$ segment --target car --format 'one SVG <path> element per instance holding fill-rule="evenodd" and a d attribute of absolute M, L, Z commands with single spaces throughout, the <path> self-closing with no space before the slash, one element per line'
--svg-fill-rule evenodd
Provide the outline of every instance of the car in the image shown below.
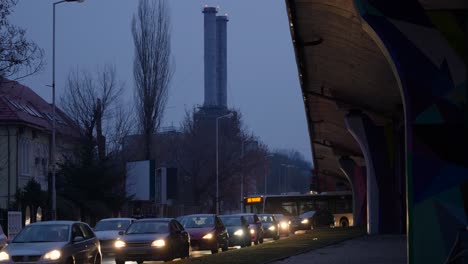
<path fill-rule="evenodd" d="M 6 246 L 7 242 L 8 239 L 3 230 L 2 226 L 0 224 L 0 250 L 4 247 Z"/>
<path fill-rule="evenodd" d="M 229 246 L 229 236 L 226 228 L 223 223 L 217 215 L 213 214 L 195 214 L 183 216 L 179 218 L 181 223 L 190 235 L 190 239 L 191 245 L 192 250 L 211 250 L 212 254 L 218 253 L 220 247 L 223 251 L 227 251 Z"/>
<path fill-rule="evenodd" d="M 258 215 L 262 223 L 264 230 L 264 237 L 267 238 L 273 238 L 273 240 L 278 240 L 280 237 L 279 228 L 279 224 L 273 214 L 260 214 Z"/>
<path fill-rule="evenodd" d="M 280 235 L 289 236 L 290 232 L 290 224 L 291 222 L 288 217 L 287 217 L 282 214 L 274 214 L 274 215 L 276 219 L 279 224 L 279 231 Z"/>
<path fill-rule="evenodd" d="M 293 232 L 300 230 L 306 230 L 313 229 L 321 227 L 329 227 L 334 225 L 334 218 L 332 214 L 326 210 L 322 209 L 323 210 L 309 211 L 305 212 L 297 217 L 294 217 L 291 221 L 291 232 L 295 233 Z"/>
<path fill-rule="evenodd" d="M 92 230 L 86 223 L 75 221 L 45 221 L 30 224 L 24 227 L 5 248 L 0 251 L 0 263 L 4 264 L 9 263 L 27 262 L 42 263 L 62 263 L 66 264 L 73 263 L 91 263 L 98 264 L 102 263 L 102 258 L 99 241 Z"/>
<path fill-rule="evenodd" d="M 260 243 L 263 243 L 264 237 L 264 231 L 262 223 L 257 214 L 251 213 L 243 213 L 239 214 L 235 214 L 233 215 L 240 216 L 244 216 L 244 217 L 249 225 L 249 231 L 251 235 L 251 241 L 256 245 Z"/>
<path fill-rule="evenodd" d="M 170 261 L 176 258 L 188 258 L 190 254 L 189 235 L 178 221 L 172 218 L 144 218 L 135 221 L 124 231 L 118 233 L 122 236 L 115 241 L 115 260 L 116 264 L 123 264 L 127 261 L 135 261 L 140 264 L 146 261 Z"/>
<path fill-rule="evenodd" d="M 249 230 L 249 226 L 244 216 L 228 215 L 221 215 L 220 218 L 227 229 L 229 236 L 229 246 L 238 246 L 245 247 L 251 245 L 251 239 Z"/>
<path fill-rule="evenodd" d="M 94 228 L 95 233 L 100 242 L 101 248 L 101 252 L 104 254 L 114 253 L 115 249 L 114 244 L 118 237 L 119 238 L 119 231 L 125 231 L 131 223 L 132 223 L 137 219 L 131 218 L 107 218 L 102 220 L 98 221 Z"/>

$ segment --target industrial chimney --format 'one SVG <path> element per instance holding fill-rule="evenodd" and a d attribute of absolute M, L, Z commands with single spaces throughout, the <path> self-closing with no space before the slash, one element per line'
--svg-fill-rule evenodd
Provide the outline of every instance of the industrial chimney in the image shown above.
<path fill-rule="evenodd" d="M 227 23 L 228 19 L 227 15 L 216 16 L 216 79 L 217 101 L 217 105 L 226 108 L 227 106 Z"/>
<path fill-rule="evenodd" d="M 204 15 L 204 106 L 215 106 L 218 104 L 216 96 L 217 92 L 216 91 L 216 45 L 217 47 L 216 38 L 216 18 L 217 8 L 205 6 L 202 12 Z"/>

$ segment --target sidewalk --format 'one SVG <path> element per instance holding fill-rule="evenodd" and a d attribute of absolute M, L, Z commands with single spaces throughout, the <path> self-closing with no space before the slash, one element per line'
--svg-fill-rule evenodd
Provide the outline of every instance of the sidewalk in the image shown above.
<path fill-rule="evenodd" d="M 337 244 L 311 251 L 307 253 L 287 258 L 281 261 L 273 262 L 269 264 L 308 264 L 312 263 L 323 264 L 360 264 L 364 263 L 381 264 L 407 264 L 406 247 L 406 236 L 401 235 L 379 235 L 377 236 L 365 236 L 350 240 Z"/>

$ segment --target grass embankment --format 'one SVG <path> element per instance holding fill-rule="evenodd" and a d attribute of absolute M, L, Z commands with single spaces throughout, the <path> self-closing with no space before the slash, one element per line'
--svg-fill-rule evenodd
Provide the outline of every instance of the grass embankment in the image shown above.
<path fill-rule="evenodd" d="M 355 228 L 332 228 L 334 229 L 313 230 L 304 234 L 298 234 L 273 242 L 235 250 L 232 250 L 218 254 L 205 256 L 178 261 L 178 264 L 187 264 L 191 263 L 204 264 L 261 264 L 283 259 L 287 257 L 303 253 L 329 245 L 334 244 L 353 238 L 364 235 L 366 230 Z"/>

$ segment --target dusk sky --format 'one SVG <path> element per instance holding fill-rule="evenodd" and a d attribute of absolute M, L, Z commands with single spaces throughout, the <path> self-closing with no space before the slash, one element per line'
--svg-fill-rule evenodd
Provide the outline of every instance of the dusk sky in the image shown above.
<path fill-rule="evenodd" d="M 285 3 L 281 0 L 227 0 L 211 1 L 189 0 L 169 0 L 172 29 L 172 53 L 175 69 L 169 92 L 169 97 L 163 126 L 173 125 L 178 127 L 187 109 L 203 104 L 204 87 L 203 74 L 203 19 L 202 8 L 205 4 L 220 7 L 219 14 L 228 13 L 228 59 L 228 107 L 241 110 L 245 126 L 272 149 L 295 149 L 302 153 L 307 161 L 312 160 L 304 106 L 301 96 L 296 63 L 289 29 Z M 133 59 L 134 49 L 131 31 L 131 19 L 137 8 L 138 0 L 87 0 L 83 3 L 62 3 L 56 7 L 56 80 L 58 97 L 61 95 L 68 72 L 77 67 L 93 70 L 106 64 L 115 64 L 118 78 L 126 84 L 125 93 L 129 99 L 133 98 Z M 27 30 L 27 37 L 37 43 L 45 52 L 46 65 L 41 73 L 19 81 L 33 89 L 47 101 L 51 101 L 51 89 L 45 85 L 51 85 L 52 75 L 52 6 L 53 0 L 20 0 L 11 17 L 11 22 Z"/>

